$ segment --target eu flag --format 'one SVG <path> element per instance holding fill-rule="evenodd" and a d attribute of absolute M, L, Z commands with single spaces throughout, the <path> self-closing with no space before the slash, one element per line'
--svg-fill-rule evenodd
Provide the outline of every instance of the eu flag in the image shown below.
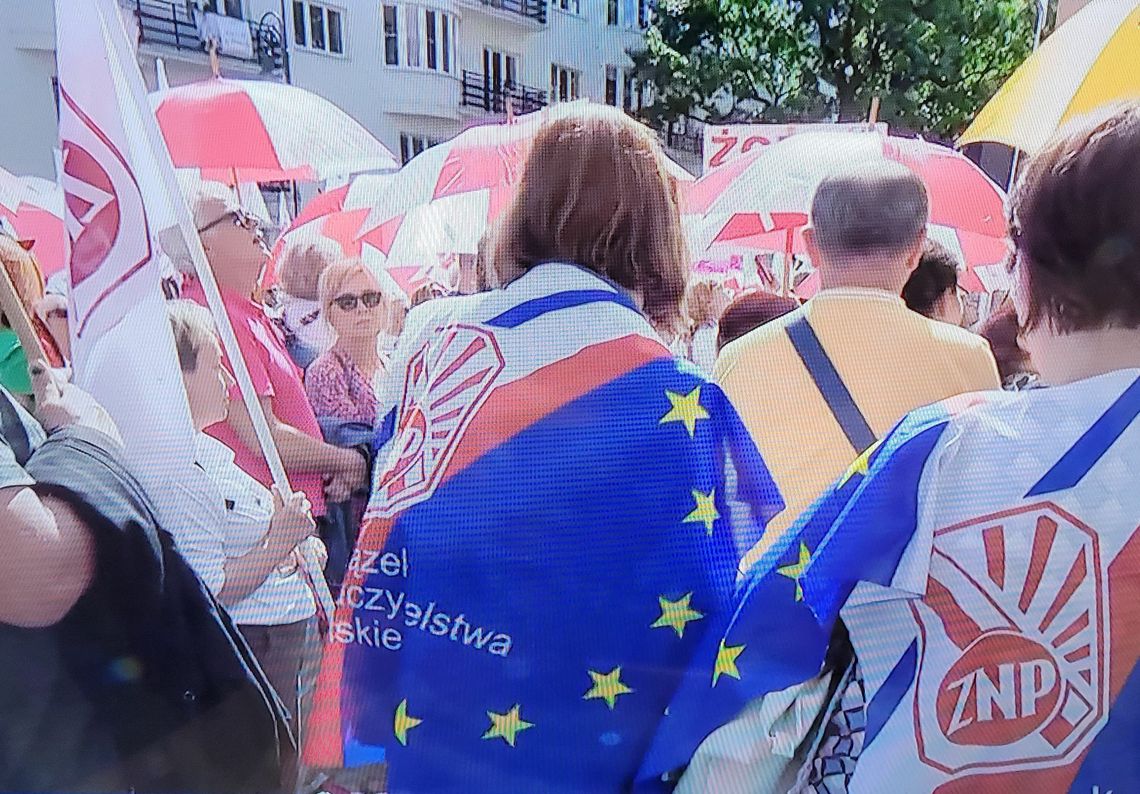
<path fill-rule="evenodd" d="M 325 705 L 315 727 L 335 748 L 309 746 L 309 760 L 355 765 L 385 760 L 391 791 L 611 791 L 629 789 L 694 655 L 730 616 L 739 560 L 782 504 L 756 448 L 724 395 L 690 365 L 673 359 L 626 295 L 592 273 L 566 265 L 541 265 L 505 290 L 449 303 L 447 317 L 433 318 L 400 354 L 406 375 L 395 435 L 387 451 L 329 636 L 320 695 Z"/>

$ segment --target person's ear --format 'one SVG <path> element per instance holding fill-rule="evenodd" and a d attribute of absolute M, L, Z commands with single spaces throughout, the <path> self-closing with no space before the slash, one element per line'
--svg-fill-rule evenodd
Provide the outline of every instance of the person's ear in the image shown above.
<path fill-rule="evenodd" d="M 814 228 L 809 226 L 804 229 L 802 233 L 806 251 L 814 266 L 818 267 L 821 258 L 817 241 L 814 232 Z"/>
<path fill-rule="evenodd" d="M 908 275 L 916 269 L 925 249 L 927 238 L 927 231 L 923 229 L 918 236 L 912 247 L 908 250 L 906 262 Z"/>

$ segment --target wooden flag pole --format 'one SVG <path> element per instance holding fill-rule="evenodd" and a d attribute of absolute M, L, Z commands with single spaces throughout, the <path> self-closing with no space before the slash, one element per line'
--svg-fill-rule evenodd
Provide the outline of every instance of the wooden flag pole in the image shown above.
<path fill-rule="evenodd" d="M 0 307 L 10 326 L 17 335 L 29 365 L 38 360 L 46 362 L 50 361 L 36 332 L 27 311 L 14 286 L 6 267 L 0 265 Z"/>
<path fill-rule="evenodd" d="M 868 123 L 872 125 L 877 124 L 880 108 L 880 97 L 876 95 L 872 97 L 868 119 Z"/>

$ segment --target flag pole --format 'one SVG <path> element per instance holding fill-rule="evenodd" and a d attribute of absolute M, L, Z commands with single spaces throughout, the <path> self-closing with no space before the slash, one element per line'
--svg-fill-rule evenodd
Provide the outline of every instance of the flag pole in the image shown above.
<path fill-rule="evenodd" d="M 24 305 L 17 292 L 6 267 L 0 266 L 0 307 L 10 326 L 17 336 L 29 365 L 38 359 L 45 362 L 49 360 Z"/>
<path fill-rule="evenodd" d="M 196 275 L 203 290 L 207 306 L 213 316 L 223 348 L 229 360 L 245 407 L 251 421 L 260 450 L 265 459 L 275 486 L 285 495 L 292 493 L 290 482 L 240 348 L 213 272 L 207 260 L 187 204 L 175 179 L 173 165 L 152 113 L 147 123 L 142 124 L 148 143 L 158 160 L 167 162 L 170 167 L 160 168 L 160 181 L 186 245 Z M 306 552 L 300 556 L 319 608 L 331 622 L 335 607 L 321 568 L 314 554 Z M 118 34 L 108 37 L 120 50 L 119 55 L 123 63 L 136 63 L 133 54 L 123 52 L 123 44 L 128 40 L 120 14 L 110 14 L 115 20 L 105 20 L 109 24 L 118 25 Z M 145 108 L 150 108 L 137 66 L 128 78 L 139 95 L 136 99 Z"/>

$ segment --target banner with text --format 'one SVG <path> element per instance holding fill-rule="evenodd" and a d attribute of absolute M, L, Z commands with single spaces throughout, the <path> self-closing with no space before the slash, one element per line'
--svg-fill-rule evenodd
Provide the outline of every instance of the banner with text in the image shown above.
<path fill-rule="evenodd" d="M 807 131 L 818 132 L 877 132 L 886 136 L 889 127 L 885 122 L 871 123 L 855 123 L 748 124 L 710 125 L 704 126 L 703 158 L 703 173 L 707 173 L 741 156 L 778 142 L 798 133 Z"/>

